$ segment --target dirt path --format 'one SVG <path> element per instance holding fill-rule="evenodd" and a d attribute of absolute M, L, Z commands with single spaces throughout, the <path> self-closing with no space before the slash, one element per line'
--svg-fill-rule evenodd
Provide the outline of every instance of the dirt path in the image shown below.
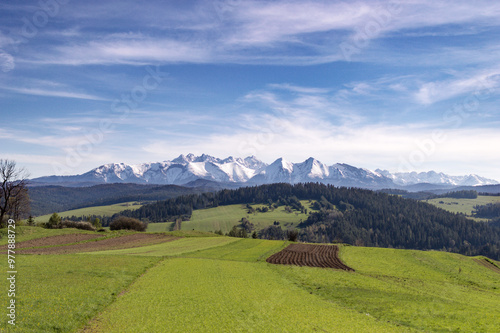
<path fill-rule="evenodd" d="M 332 268 L 350 271 L 355 271 L 343 263 L 340 259 L 338 255 L 339 248 L 334 245 L 324 245 L 302 244 L 291 244 L 286 248 L 279 252 L 269 257 L 266 261 L 273 264 L 293 265 L 315 267 Z"/>
<path fill-rule="evenodd" d="M 485 267 L 486 267 L 500 274 L 500 268 L 495 265 L 484 259 L 474 259 L 474 261 Z"/>

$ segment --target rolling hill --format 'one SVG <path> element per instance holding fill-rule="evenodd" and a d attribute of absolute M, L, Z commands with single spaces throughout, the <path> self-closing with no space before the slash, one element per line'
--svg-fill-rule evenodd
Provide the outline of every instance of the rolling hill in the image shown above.
<path fill-rule="evenodd" d="M 220 237 L 210 234 L 192 236 L 188 233 L 167 234 L 165 243 L 118 250 L 32 256 L 22 254 L 24 240 L 31 239 L 31 247 L 42 241 L 46 249 L 58 247 L 58 254 L 75 245 L 61 243 L 58 237 L 69 230 L 47 230 L 31 227 L 19 227 L 18 243 L 22 249 L 17 256 L 22 266 L 23 278 L 17 281 L 17 315 L 16 330 L 24 332 L 179 332 L 289 331 L 312 332 L 318 331 L 359 332 L 442 332 L 447 331 L 496 332 L 500 324 L 500 263 L 480 257 L 469 257 L 443 252 L 340 246 L 340 259 L 355 271 L 271 264 L 265 259 L 286 247 L 288 242 Z M 94 244 L 112 238 L 128 237 L 131 233 L 106 233 L 101 240 L 80 241 L 88 252 Z M 8 330 L 5 320 L 0 323 L 1 331 Z M 0 301 L 7 302 L 7 293 L 2 293 Z M 73 229 L 72 234 L 90 234 Z M 7 238 L 2 237 L 0 244 L 7 244 Z"/>

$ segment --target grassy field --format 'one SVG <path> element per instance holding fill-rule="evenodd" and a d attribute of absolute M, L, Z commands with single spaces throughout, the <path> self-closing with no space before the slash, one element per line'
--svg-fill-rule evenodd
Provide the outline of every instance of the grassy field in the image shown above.
<path fill-rule="evenodd" d="M 426 200 L 425 201 L 445 210 L 449 211 L 453 213 L 462 213 L 470 217 L 472 215 L 473 207 L 476 205 L 485 205 L 489 203 L 500 203 L 500 196 L 479 196 L 475 199 L 466 199 L 444 198 L 438 198 L 434 199 Z M 483 219 L 476 219 L 479 220 L 485 220 Z"/>
<path fill-rule="evenodd" d="M 117 295 L 149 267 L 158 262 L 159 258 L 143 258 L 116 256 L 51 255 L 37 256 L 23 255 L 17 257 L 16 304 L 16 325 L 14 329 L 4 317 L 0 323 L 0 331 L 7 332 L 39 333 L 44 332 L 73 332 L 82 326 L 116 299 Z M 3 278 L 1 283 L 3 291 L 0 295 L 0 301 L 3 306 L 9 301 L 7 293 L 7 279 Z M 7 271 L 4 263 L 3 267 Z"/>
<path fill-rule="evenodd" d="M 126 202 L 117 204 L 102 206 L 98 206 L 83 208 L 61 212 L 57 214 L 63 218 L 74 216 L 80 217 L 81 216 L 96 215 L 107 216 L 111 216 L 124 210 L 129 209 L 134 210 L 139 208 L 143 205 L 137 202 Z M 36 223 L 48 222 L 49 219 L 52 214 L 49 214 L 36 217 L 34 219 Z"/>
<path fill-rule="evenodd" d="M 341 271 L 294 267 L 276 266 L 282 275 L 325 299 L 384 321 L 428 332 L 497 332 L 500 325 L 500 274 L 479 265 L 468 257 L 444 252 L 399 250 L 375 248 L 342 247 L 343 260 L 357 271 L 349 275 Z"/>
<path fill-rule="evenodd" d="M 183 252 L 165 250 L 157 255 L 178 255 L 157 266 L 152 274 L 142 278 L 131 289 L 127 299 L 120 299 L 104 312 L 93 328 L 100 332 L 117 332 L 130 326 L 132 331 L 142 332 L 179 331 L 236 331 L 251 327 L 254 332 L 277 331 L 297 331 L 310 332 L 318 330 L 348 332 L 353 331 L 397 331 L 448 332 L 496 332 L 500 324 L 500 275 L 478 264 L 471 258 L 446 252 L 401 250 L 344 246 L 341 252 L 344 261 L 357 271 L 350 272 L 328 269 L 274 265 L 263 262 L 269 255 L 286 247 L 286 242 L 245 239 L 241 239 L 230 243 L 202 250 Z M 134 318 L 121 322 L 127 312 L 134 312 L 141 320 L 134 324 Z M 157 319 L 163 310 L 170 314 L 164 319 Z M 160 287 L 158 281 L 169 281 Z M 155 291 L 163 296 L 154 298 Z M 140 293 L 146 289 L 146 297 Z"/>
<path fill-rule="evenodd" d="M 169 242 L 135 248 L 117 250 L 113 250 L 93 252 L 91 253 L 97 255 L 102 254 L 125 255 L 154 256 L 173 256 L 195 251 L 197 251 L 209 248 L 221 246 L 229 243 L 238 241 L 238 238 L 220 237 L 206 237 L 198 238 L 194 237 L 192 238 L 184 238 Z"/>
<path fill-rule="evenodd" d="M 141 278 L 121 297 L 101 314 L 94 323 L 92 330 L 99 332 L 301 332 L 326 331 L 357 332 L 402 332 L 406 330 L 327 301 L 316 295 L 309 293 L 281 276 L 268 263 L 254 263 L 186 258 L 167 259 Z"/>
<path fill-rule="evenodd" d="M 189 257 L 211 259 L 233 260 L 240 261 L 265 261 L 266 258 L 272 254 L 281 250 L 287 246 L 290 242 L 282 241 L 272 241 L 256 239 L 239 239 L 238 241 L 230 243 L 226 245 L 214 248 L 193 252 L 183 255 L 183 257 Z"/>
<path fill-rule="evenodd" d="M 227 206 L 221 206 L 213 208 L 197 210 L 193 211 L 190 221 L 182 222 L 182 230 L 193 230 L 214 231 L 221 230 L 225 233 L 229 232 L 233 226 L 238 225 L 241 218 L 246 217 L 250 222 L 254 224 L 256 229 L 258 230 L 273 224 L 274 220 L 280 222 L 282 226 L 289 226 L 294 227 L 302 220 L 306 220 L 309 215 L 298 212 L 287 213 L 284 206 L 280 206 L 271 212 L 248 214 L 245 205 L 229 205 Z M 300 201 L 310 212 L 310 203 L 307 201 Z M 251 205 L 255 208 L 261 207 L 264 205 Z"/>
<path fill-rule="evenodd" d="M 147 229 L 148 232 L 166 232 L 170 231 L 174 223 L 172 222 L 164 222 L 160 223 L 149 223 Z"/>
<path fill-rule="evenodd" d="M 341 246 L 341 257 L 355 272 L 317 268 L 275 265 L 264 262 L 268 256 L 286 247 L 289 242 L 209 236 L 206 232 L 178 231 L 170 233 L 184 238 L 151 246 L 89 254 L 53 255 L 17 255 L 18 279 L 17 283 L 18 327 L 10 331 L 5 319 L 0 325 L 0 332 L 76 332 L 87 323 L 89 332 L 297 332 L 334 331 L 349 332 L 497 332 L 500 325 L 500 274 L 475 262 L 472 258 L 446 252 L 403 250 Z M 64 231 L 81 232 L 67 229 L 53 230 L 25 227 L 23 237 L 28 238 L 60 234 Z M 0 295 L 1 304 L 7 304 L 7 292 Z"/>

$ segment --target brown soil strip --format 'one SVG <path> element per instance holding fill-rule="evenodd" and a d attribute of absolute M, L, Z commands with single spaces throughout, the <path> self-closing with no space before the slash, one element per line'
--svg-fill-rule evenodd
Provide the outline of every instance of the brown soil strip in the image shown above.
<path fill-rule="evenodd" d="M 500 274 L 500 268 L 484 259 L 474 259 L 474 261 L 481 265 L 490 269 Z"/>
<path fill-rule="evenodd" d="M 138 247 L 156 244 L 175 240 L 180 237 L 174 237 L 162 234 L 154 234 L 136 233 L 138 234 L 133 234 L 93 241 L 77 244 L 44 248 L 32 249 L 27 249 L 18 251 L 23 254 L 61 254 L 100 251 Z"/>
<path fill-rule="evenodd" d="M 79 242 L 97 238 L 105 236 L 104 235 L 94 234 L 69 234 L 67 235 L 63 235 L 53 236 L 41 238 L 20 242 L 16 244 L 16 248 L 42 247 L 43 246 L 53 246 Z"/>
<path fill-rule="evenodd" d="M 291 265 L 328 268 L 340 269 L 350 271 L 355 271 L 353 269 L 343 263 L 338 256 L 339 248 L 334 245 L 324 245 L 302 244 L 292 244 L 281 251 L 270 256 L 266 261 L 273 264 Z"/>

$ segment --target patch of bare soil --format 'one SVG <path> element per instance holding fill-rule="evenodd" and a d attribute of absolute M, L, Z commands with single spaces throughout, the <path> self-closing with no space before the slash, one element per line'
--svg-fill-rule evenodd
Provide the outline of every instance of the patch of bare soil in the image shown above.
<path fill-rule="evenodd" d="M 485 267 L 486 267 L 500 274 L 500 268 L 490 262 L 485 259 L 474 259 L 474 261 Z"/>
<path fill-rule="evenodd" d="M 41 238 L 20 242 L 16 244 L 16 248 L 42 247 L 43 246 L 53 246 L 65 244 L 75 243 L 92 239 L 103 237 L 103 235 L 95 234 L 69 234 L 67 235 L 60 235 Z"/>
<path fill-rule="evenodd" d="M 162 234 L 156 234 L 136 233 L 117 237 L 101 239 L 84 243 L 35 249 L 25 249 L 18 252 L 24 254 L 61 254 L 100 251 L 138 247 L 156 244 L 175 240 L 179 238 Z"/>
<path fill-rule="evenodd" d="M 324 245 L 302 244 L 292 244 L 281 251 L 270 256 L 266 261 L 273 264 L 294 265 L 301 266 L 318 267 L 340 269 L 350 271 L 355 271 L 353 269 L 343 263 L 338 256 L 339 248 L 334 245 Z"/>

